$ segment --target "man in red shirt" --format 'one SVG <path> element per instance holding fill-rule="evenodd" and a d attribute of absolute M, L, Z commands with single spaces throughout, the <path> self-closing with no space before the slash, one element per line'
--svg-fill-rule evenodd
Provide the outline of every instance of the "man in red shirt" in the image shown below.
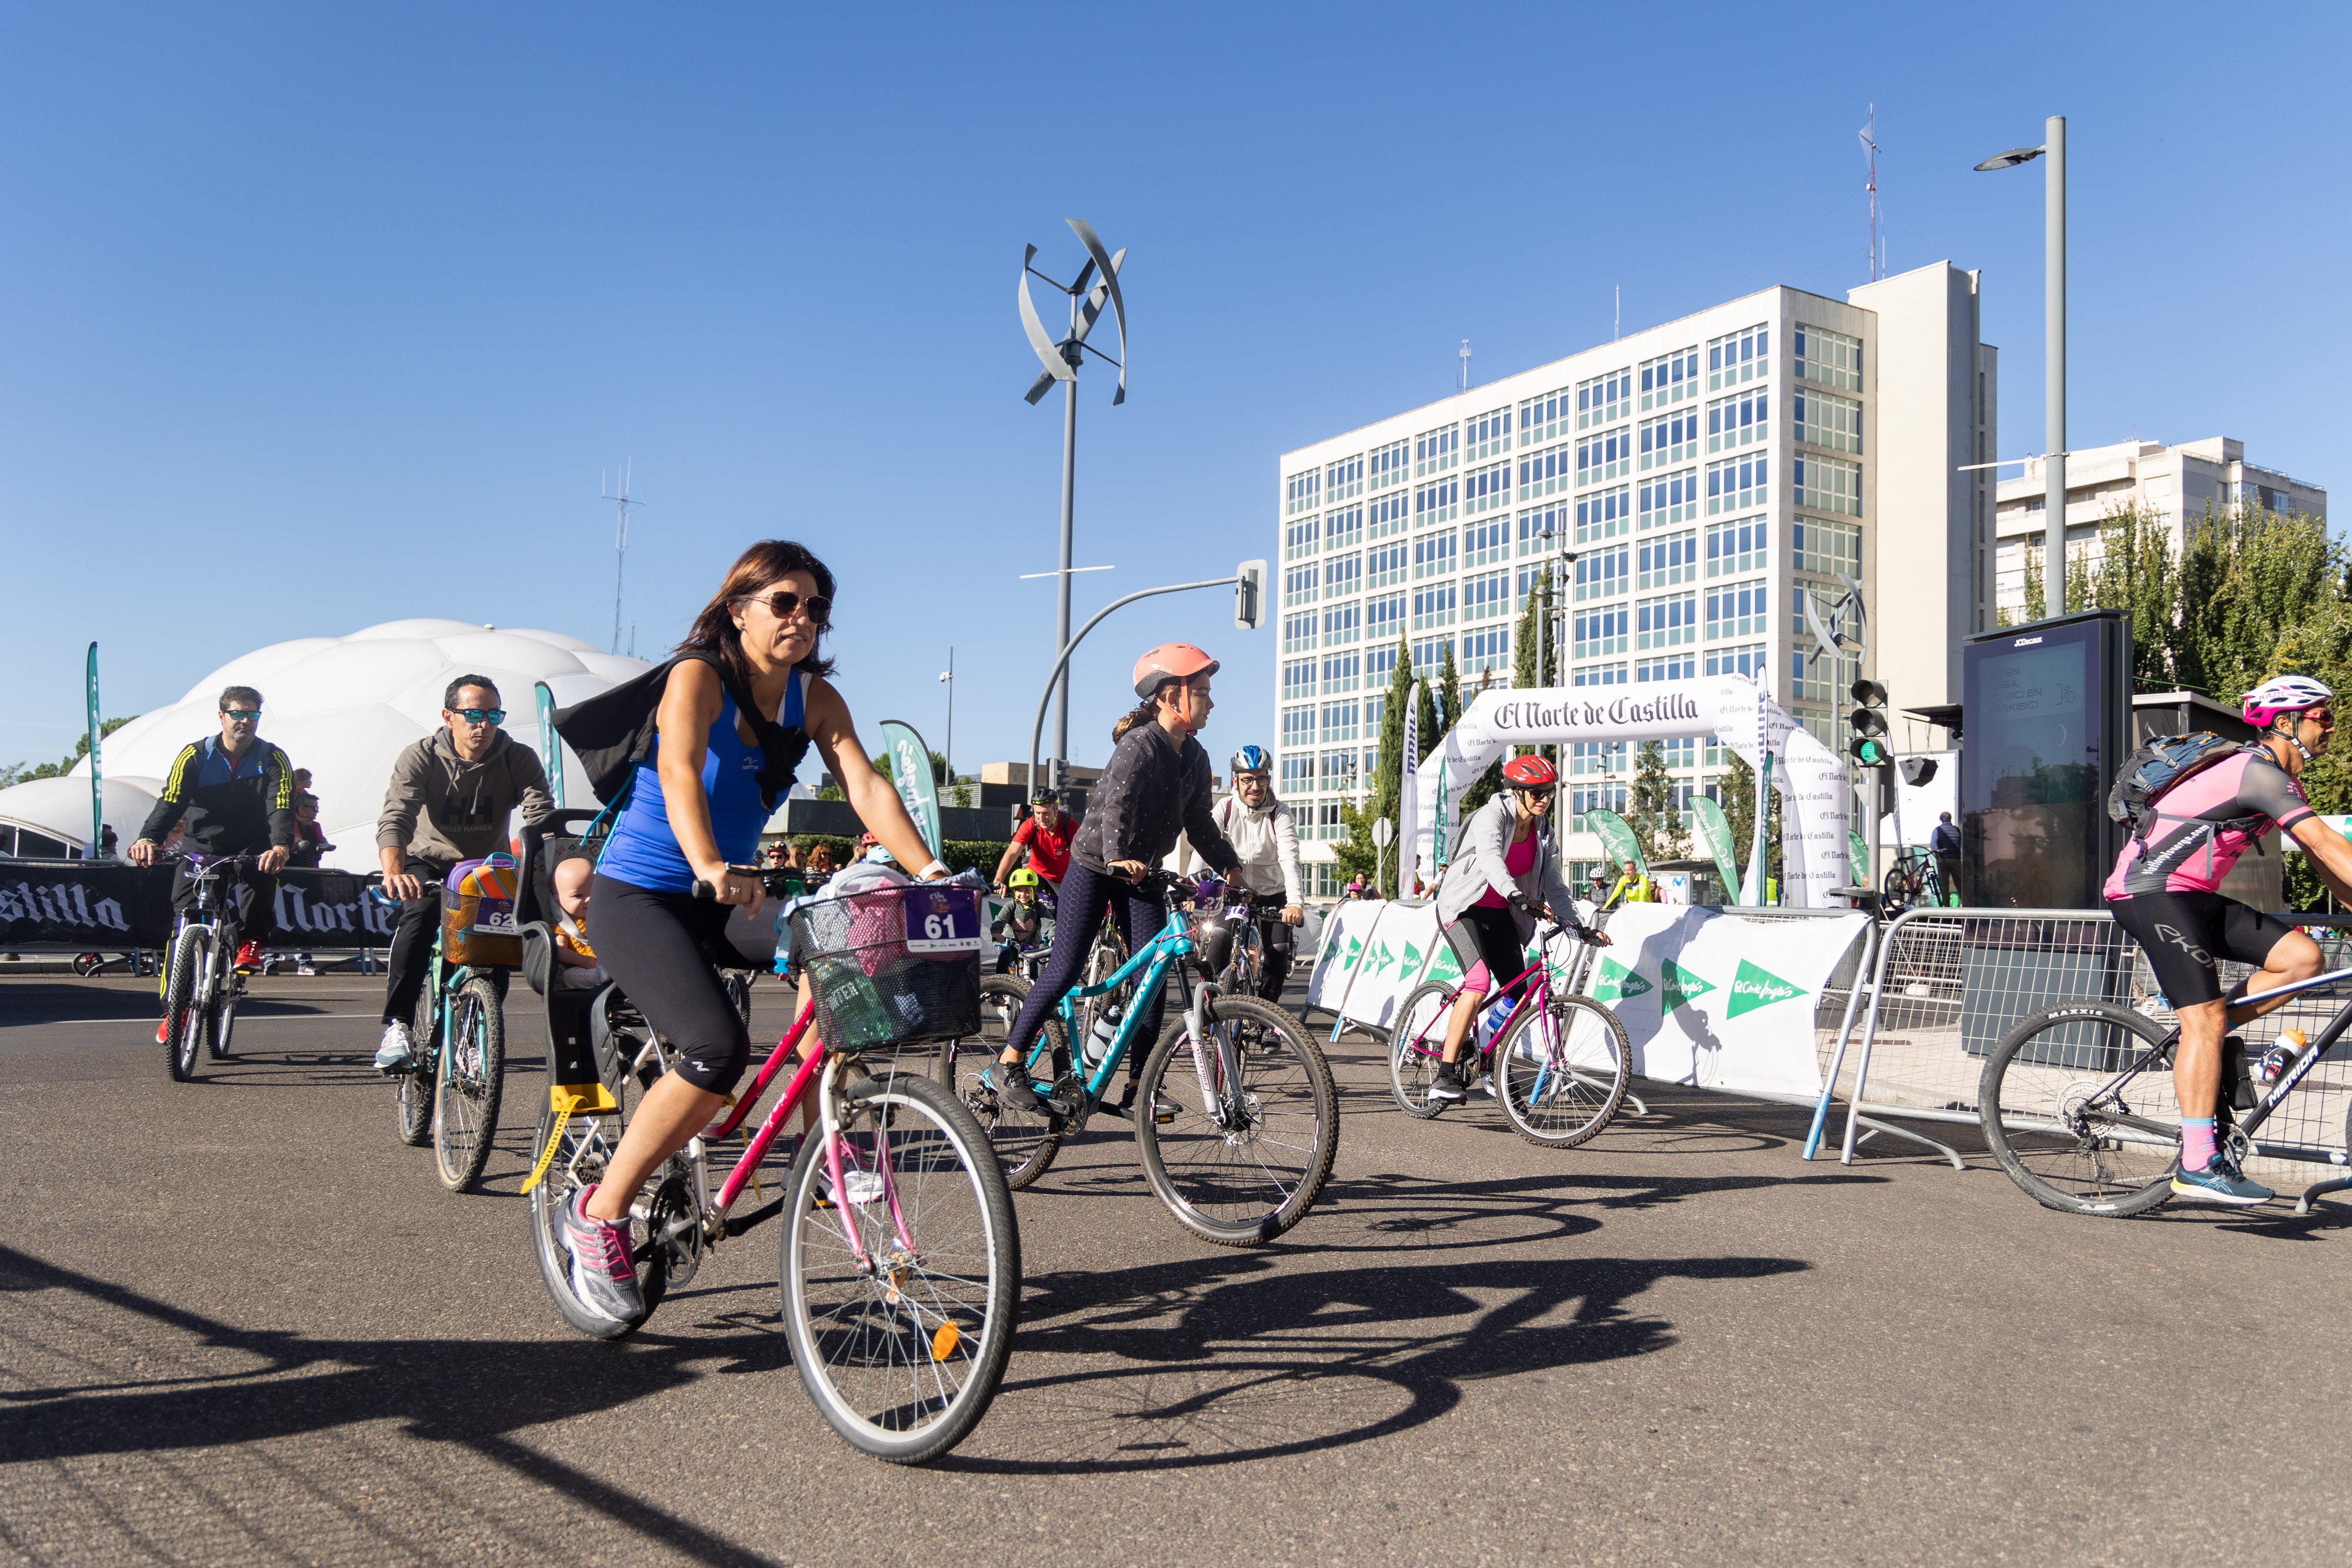
<path fill-rule="evenodd" d="M 1069 865 L 1071 843 L 1078 825 L 1061 811 L 1059 792 L 1049 789 L 1040 791 L 1032 800 L 1032 814 L 1019 825 L 992 877 L 998 893 L 1004 892 L 1005 879 L 1026 849 L 1029 865 L 1057 891 Z"/>

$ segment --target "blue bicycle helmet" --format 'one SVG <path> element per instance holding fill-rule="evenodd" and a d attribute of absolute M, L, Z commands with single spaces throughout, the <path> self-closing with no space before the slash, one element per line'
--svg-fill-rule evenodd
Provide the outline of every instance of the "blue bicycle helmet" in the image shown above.
<path fill-rule="evenodd" d="M 1231 758 L 1231 771 L 1235 775 L 1245 773 L 1266 773 L 1271 771 L 1273 761 L 1271 755 L 1264 748 L 1254 744 L 1243 746 Z"/>

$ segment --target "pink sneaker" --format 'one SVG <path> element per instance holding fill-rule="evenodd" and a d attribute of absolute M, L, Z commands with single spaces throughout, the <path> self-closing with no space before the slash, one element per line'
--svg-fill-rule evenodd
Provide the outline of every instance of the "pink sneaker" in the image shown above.
<path fill-rule="evenodd" d="M 621 1322 L 632 1322 L 645 1316 L 646 1309 L 635 1270 L 628 1225 L 598 1220 L 584 1215 L 584 1203 L 598 1188 L 592 1185 L 581 1190 L 563 1208 L 561 1238 L 572 1259 L 571 1283 L 575 1299 L 588 1311 Z"/>

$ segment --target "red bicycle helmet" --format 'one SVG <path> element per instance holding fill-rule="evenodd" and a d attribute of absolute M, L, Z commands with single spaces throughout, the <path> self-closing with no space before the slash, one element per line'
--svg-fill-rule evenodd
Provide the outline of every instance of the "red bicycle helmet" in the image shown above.
<path fill-rule="evenodd" d="M 1552 764 L 1538 755 L 1530 754 L 1513 758 L 1503 768 L 1503 777 L 1508 785 L 1520 789 L 1548 789 L 1557 787 L 1558 776 Z"/>
<path fill-rule="evenodd" d="M 1153 648 L 1139 658 L 1134 668 L 1134 689 L 1139 699 L 1149 700 L 1164 682 L 1215 674 L 1220 664 L 1196 646 L 1172 642 Z"/>

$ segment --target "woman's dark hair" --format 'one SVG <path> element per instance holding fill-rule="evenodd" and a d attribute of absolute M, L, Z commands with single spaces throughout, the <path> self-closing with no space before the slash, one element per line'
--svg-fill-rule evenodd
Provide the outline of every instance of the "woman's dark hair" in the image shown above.
<path fill-rule="evenodd" d="M 762 540 L 744 551 L 730 569 L 717 592 L 700 612 L 674 653 L 712 652 L 738 682 L 749 686 L 751 674 L 742 652 L 740 633 L 732 620 L 730 608 L 790 573 L 805 572 L 814 580 L 818 595 L 831 601 L 835 596 L 835 581 L 828 568 L 803 545 L 792 540 Z M 822 677 L 834 674 L 835 662 L 821 653 L 824 627 L 819 627 L 816 645 L 795 667 Z"/>
<path fill-rule="evenodd" d="M 1130 731 L 1141 725 L 1155 722 L 1159 714 L 1159 696 L 1173 688 L 1189 685 L 1186 681 L 1171 677 L 1160 682 L 1154 689 L 1152 695 L 1145 698 L 1133 708 L 1121 716 L 1112 728 L 1111 737 L 1115 746 Z"/>

